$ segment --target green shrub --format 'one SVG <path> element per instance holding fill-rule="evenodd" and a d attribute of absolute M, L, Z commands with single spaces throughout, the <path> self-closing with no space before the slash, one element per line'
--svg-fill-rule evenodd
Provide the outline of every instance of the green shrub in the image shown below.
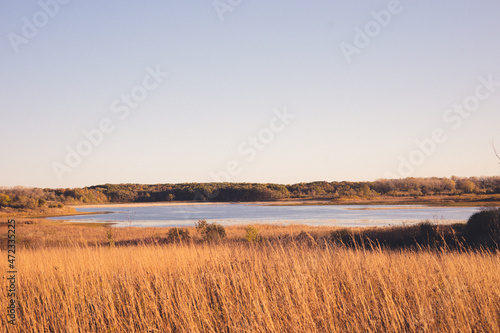
<path fill-rule="evenodd" d="M 209 223 L 208 224 L 206 220 L 199 220 L 195 225 L 198 231 L 202 236 L 203 240 L 211 242 L 219 241 L 224 238 L 226 237 L 226 233 L 225 228 L 221 225 L 214 222 L 215 223 Z"/>
<path fill-rule="evenodd" d="M 108 227 L 110 228 L 107 228 L 106 236 L 108 239 L 108 243 L 109 247 L 113 247 L 115 246 L 115 242 L 114 238 L 113 231 L 112 227 Z"/>
<path fill-rule="evenodd" d="M 190 239 L 189 230 L 188 230 L 184 228 L 171 228 L 168 232 L 167 237 L 167 241 L 172 243 L 177 242 L 188 242 Z"/>
<path fill-rule="evenodd" d="M 2 193 L 0 193 L 0 207 L 8 207 L 11 200 L 9 196 Z"/>
<path fill-rule="evenodd" d="M 245 237 L 247 241 L 251 243 L 258 242 L 262 239 L 261 238 L 258 234 L 258 229 L 252 226 L 245 227 L 246 235 Z"/>
<path fill-rule="evenodd" d="M 473 214 L 469 219 L 466 225 L 466 237 L 471 243 L 488 247 L 498 247 L 500 243 L 500 208 L 490 208 Z"/>

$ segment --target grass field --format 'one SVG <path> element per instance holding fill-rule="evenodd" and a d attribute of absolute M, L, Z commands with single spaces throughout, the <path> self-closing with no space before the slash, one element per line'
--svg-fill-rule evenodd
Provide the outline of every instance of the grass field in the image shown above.
<path fill-rule="evenodd" d="M 244 241 L 245 230 L 241 227 L 227 228 L 227 238 L 223 242 L 211 243 L 201 242 L 196 239 L 188 243 L 156 245 L 108 246 L 109 229 L 97 226 L 71 226 L 37 222 L 18 225 L 19 247 L 16 260 L 18 264 L 18 324 L 8 326 L 5 315 L 0 317 L 1 326 L 13 332 L 323 332 L 500 332 L 500 256 L 496 252 L 433 250 L 394 250 L 351 248 L 330 244 L 317 244 L 297 241 L 249 243 Z M 279 239 L 278 235 L 296 235 L 303 231 L 320 234 L 330 232 L 331 228 L 259 226 L 262 236 Z M 152 228 L 138 229 L 113 229 L 112 238 L 117 242 L 151 237 L 167 231 Z M 7 304 L 6 288 L 2 288 L 0 304 Z M 6 252 L 2 249 L 0 257 L 7 258 Z"/>

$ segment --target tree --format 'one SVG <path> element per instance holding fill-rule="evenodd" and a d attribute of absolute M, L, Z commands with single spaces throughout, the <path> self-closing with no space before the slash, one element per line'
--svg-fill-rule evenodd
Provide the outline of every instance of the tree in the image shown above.
<path fill-rule="evenodd" d="M 9 205 L 10 201 L 10 197 L 8 195 L 4 194 L 0 194 L 0 207 L 7 207 Z"/>
<path fill-rule="evenodd" d="M 465 193 L 473 193 L 476 189 L 476 184 L 470 180 L 468 179 L 460 179 L 460 180 L 457 184 L 458 189 L 462 190 Z"/>
<path fill-rule="evenodd" d="M 360 196 L 365 197 L 369 197 L 371 194 L 371 190 L 368 184 L 364 183 L 359 190 L 359 192 Z"/>

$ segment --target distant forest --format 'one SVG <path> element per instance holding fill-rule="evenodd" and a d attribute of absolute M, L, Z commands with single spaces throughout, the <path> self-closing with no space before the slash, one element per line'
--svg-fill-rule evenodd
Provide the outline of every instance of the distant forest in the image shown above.
<path fill-rule="evenodd" d="M 0 208 L 7 207 L 22 209 L 55 208 L 73 204 L 133 203 L 147 202 L 184 201 L 238 202 L 271 201 L 289 199 L 351 200 L 360 199 L 376 200 L 389 197 L 398 198 L 402 197 L 459 196 L 467 193 L 469 197 L 500 194 L 500 177 L 480 177 L 464 178 L 453 177 L 449 178 L 425 178 L 383 179 L 370 182 L 323 182 L 301 183 L 290 185 L 246 183 L 194 183 L 149 185 L 139 184 L 107 184 L 82 188 L 62 189 L 48 189 L 19 187 L 7 188 L 0 188 Z"/>

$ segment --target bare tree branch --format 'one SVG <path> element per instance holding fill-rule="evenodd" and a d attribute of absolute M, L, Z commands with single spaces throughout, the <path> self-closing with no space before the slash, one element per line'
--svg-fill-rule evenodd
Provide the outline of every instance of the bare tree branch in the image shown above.
<path fill-rule="evenodd" d="M 494 142 L 492 142 L 492 146 L 495 154 L 498 159 L 500 160 L 500 156 L 496 149 Z"/>

